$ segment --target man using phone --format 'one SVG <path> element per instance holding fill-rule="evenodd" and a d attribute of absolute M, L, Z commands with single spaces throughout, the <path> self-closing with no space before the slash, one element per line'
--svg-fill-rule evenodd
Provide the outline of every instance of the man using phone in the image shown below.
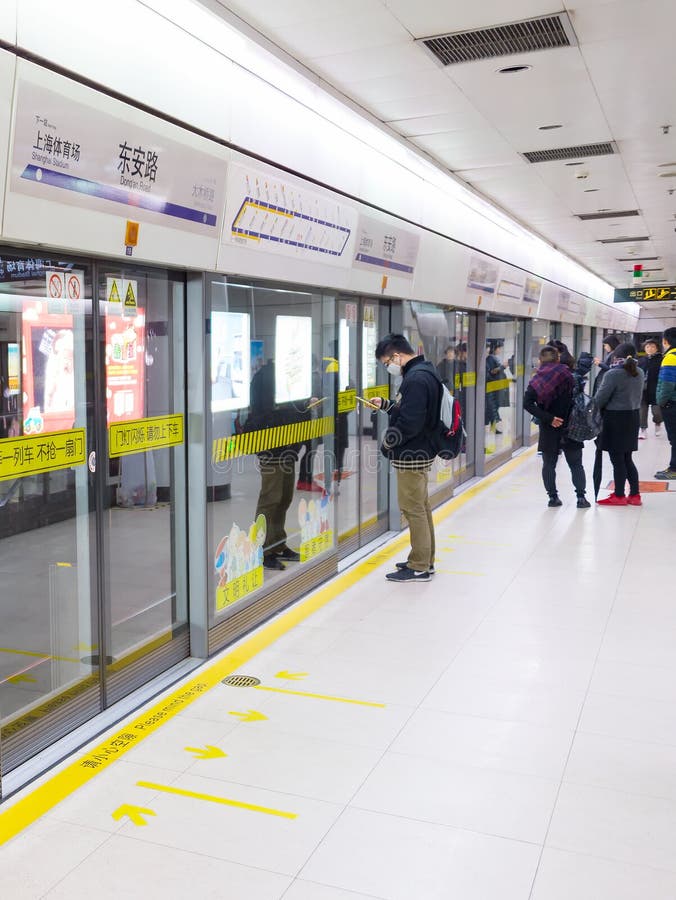
<path fill-rule="evenodd" d="M 396 473 L 399 507 L 409 523 L 411 548 L 407 561 L 397 564 L 395 571 L 386 575 L 387 579 L 394 582 L 410 583 L 429 580 L 434 571 L 435 545 L 434 526 L 428 492 L 429 471 L 436 453 L 431 436 L 438 423 L 442 385 L 432 364 L 416 353 L 406 338 L 399 334 L 389 334 L 378 343 L 374 354 L 393 377 L 403 376 L 394 402 L 374 397 L 372 403 L 387 412 L 390 421 L 382 442 L 381 451 L 391 462 Z"/>

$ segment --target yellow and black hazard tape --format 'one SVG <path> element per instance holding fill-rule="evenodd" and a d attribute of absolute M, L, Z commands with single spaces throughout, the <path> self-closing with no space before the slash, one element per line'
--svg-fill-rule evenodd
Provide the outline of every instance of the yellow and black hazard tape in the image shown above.
<path fill-rule="evenodd" d="M 254 454 L 284 446 L 301 443 L 334 433 L 334 422 L 333 417 L 325 417 L 287 425 L 236 434 L 227 437 L 215 439 L 212 446 L 212 463 L 217 464 L 237 457 Z"/>
<path fill-rule="evenodd" d="M 506 378 L 492 381 L 486 383 L 486 394 L 509 388 L 510 380 Z"/>

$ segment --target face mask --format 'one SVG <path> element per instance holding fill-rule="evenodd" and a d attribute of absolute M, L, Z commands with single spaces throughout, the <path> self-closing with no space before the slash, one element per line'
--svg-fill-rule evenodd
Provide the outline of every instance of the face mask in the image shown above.
<path fill-rule="evenodd" d="M 395 377 L 401 375 L 401 366 L 393 363 L 389 363 L 386 368 L 389 374 Z"/>

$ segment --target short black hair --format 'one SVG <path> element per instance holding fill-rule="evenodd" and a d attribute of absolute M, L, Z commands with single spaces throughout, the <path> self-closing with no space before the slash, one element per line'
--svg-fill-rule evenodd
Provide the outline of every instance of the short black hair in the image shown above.
<path fill-rule="evenodd" d="M 608 345 L 613 351 L 620 345 L 620 339 L 614 334 L 606 336 L 603 340 L 603 344 Z"/>
<path fill-rule="evenodd" d="M 657 338 L 653 337 L 648 337 L 644 342 L 644 349 L 648 344 L 652 344 L 659 348 L 659 342 Z"/>
<path fill-rule="evenodd" d="M 663 333 L 663 339 L 672 347 L 676 346 L 676 327 L 671 327 L 666 329 Z"/>
<path fill-rule="evenodd" d="M 375 357 L 379 360 L 398 352 L 413 356 L 414 351 L 410 343 L 403 335 L 391 333 L 385 336 L 378 343 L 375 350 Z"/>

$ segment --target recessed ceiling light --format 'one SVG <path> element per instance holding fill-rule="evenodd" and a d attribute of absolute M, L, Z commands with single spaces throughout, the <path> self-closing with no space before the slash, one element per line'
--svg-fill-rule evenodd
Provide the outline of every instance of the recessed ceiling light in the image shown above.
<path fill-rule="evenodd" d="M 496 71 L 500 74 L 516 74 L 527 71 L 532 69 L 532 66 L 528 65 L 513 65 L 511 66 L 502 67 Z"/>
<path fill-rule="evenodd" d="M 667 178 L 676 177 L 676 172 L 666 172 L 664 173 L 660 173 L 658 177 L 665 178 Z"/>
<path fill-rule="evenodd" d="M 567 166 L 577 166 L 584 165 L 584 163 L 583 161 L 580 161 L 576 162 L 570 162 L 564 164 Z"/>
<path fill-rule="evenodd" d="M 592 192 L 596 192 L 600 190 L 598 189 L 586 189 L 583 191 L 587 193 Z"/>
<path fill-rule="evenodd" d="M 563 127 L 561 124 L 554 124 L 552 125 L 539 126 L 537 130 L 543 130 L 543 131 L 559 129 Z"/>

